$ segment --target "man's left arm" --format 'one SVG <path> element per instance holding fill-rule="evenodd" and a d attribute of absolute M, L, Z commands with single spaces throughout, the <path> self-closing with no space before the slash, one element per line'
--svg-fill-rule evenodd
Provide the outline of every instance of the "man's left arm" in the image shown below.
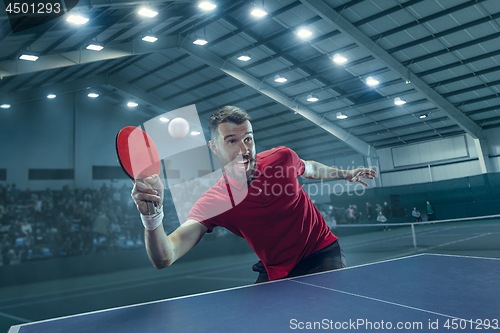
<path fill-rule="evenodd" d="M 344 170 L 331 167 L 325 165 L 315 161 L 307 161 L 301 160 L 305 163 L 305 168 L 304 172 L 301 176 L 309 179 L 326 180 L 331 180 L 344 179 L 348 181 L 353 182 L 357 181 L 366 186 L 369 186 L 360 178 L 372 179 L 376 176 L 376 172 L 374 170 L 367 168 L 359 168 L 351 170 Z"/>

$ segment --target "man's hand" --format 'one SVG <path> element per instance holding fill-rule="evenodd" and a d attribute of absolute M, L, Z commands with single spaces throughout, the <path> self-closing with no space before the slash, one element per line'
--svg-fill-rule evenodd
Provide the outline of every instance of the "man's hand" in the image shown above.
<path fill-rule="evenodd" d="M 154 175 L 144 179 L 144 182 L 138 181 L 133 181 L 134 185 L 132 191 L 131 196 L 138 209 L 141 214 L 146 215 L 152 214 L 148 209 L 147 201 L 158 202 L 158 208 L 162 208 L 161 207 L 163 200 L 163 193 L 164 187 L 158 175 Z"/>
<path fill-rule="evenodd" d="M 364 185 L 365 186 L 369 186 L 365 182 L 361 180 L 361 178 L 372 179 L 376 177 L 376 173 L 374 170 L 367 168 L 360 168 L 349 171 L 349 173 L 350 173 L 346 179 L 347 181 L 354 182 L 358 182 Z"/>

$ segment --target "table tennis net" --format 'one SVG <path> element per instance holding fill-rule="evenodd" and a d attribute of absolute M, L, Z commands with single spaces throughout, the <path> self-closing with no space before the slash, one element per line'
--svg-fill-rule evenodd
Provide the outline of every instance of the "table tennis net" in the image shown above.
<path fill-rule="evenodd" d="M 500 215 L 485 216 L 421 222 L 391 223 L 390 219 L 385 223 L 379 223 L 341 224 L 332 225 L 331 230 L 341 238 L 346 238 L 360 249 L 366 246 L 366 250 L 391 250 L 406 249 L 437 250 L 441 249 L 449 251 L 495 251 L 500 250 Z"/>

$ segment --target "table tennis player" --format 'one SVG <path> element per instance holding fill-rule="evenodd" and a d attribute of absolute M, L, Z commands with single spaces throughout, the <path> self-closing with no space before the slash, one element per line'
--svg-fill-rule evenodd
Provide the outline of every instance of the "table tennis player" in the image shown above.
<path fill-rule="evenodd" d="M 342 179 L 367 185 L 361 178 L 374 179 L 375 171 L 366 167 L 352 170 L 341 170 L 312 161 L 302 161 L 292 149 L 280 147 L 256 154 L 254 137 L 249 115 L 242 108 L 227 106 L 215 112 L 208 121 L 211 137 L 209 145 L 213 153 L 220 158 L 225 171 L 220 180 L 199 199 L 189 213 L 186 221 L 167 237 L 162 224 L 163 212 L 149 216 L 145 201 L 155 201 L 161 204 L 163 196 L 163 186 L 157 174 L 147 179 L 153 188 L 136 181 L 132 191 L 132 197 L 140 212 L 145 228 L 145 242 L 149 257 L 155 267 L 161 269 L 169 266 L 195 246 L 205 233 L 210 232 L 217 226 L 225 228 L 248 241 L 260 260 L 252 269 L 259 273 L 256 283 L 346 267 L 346 262 L 337 238 L 329 229 L 324 219 L 298 181 L 298 175 L 310 179 L 327 180 Z M 213 213 L 215 207 L 226 205 L 231 201 L 231 208 L 217 215 Z M 243 193 L 244 197 L 240 201 L 236 198 Z"/>

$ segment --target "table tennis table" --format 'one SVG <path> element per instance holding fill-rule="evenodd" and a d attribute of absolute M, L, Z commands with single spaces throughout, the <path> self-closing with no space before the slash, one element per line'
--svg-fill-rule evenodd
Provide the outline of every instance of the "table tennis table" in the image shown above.
<path fill-rule="evenodd" d="M 495 259 L 428 254 L 412 256 L 311 275 L 152 302 L 13 326 L 8 333 L 52 332 L 90 332 L 94 333 L 139 332 L 279 332 L 321 330 L 344 331 L 376 331 L 383 332 L 395 330 L 414 332 L 470 332 L 482 329 L 500 329 L 500 259 Z"/>

